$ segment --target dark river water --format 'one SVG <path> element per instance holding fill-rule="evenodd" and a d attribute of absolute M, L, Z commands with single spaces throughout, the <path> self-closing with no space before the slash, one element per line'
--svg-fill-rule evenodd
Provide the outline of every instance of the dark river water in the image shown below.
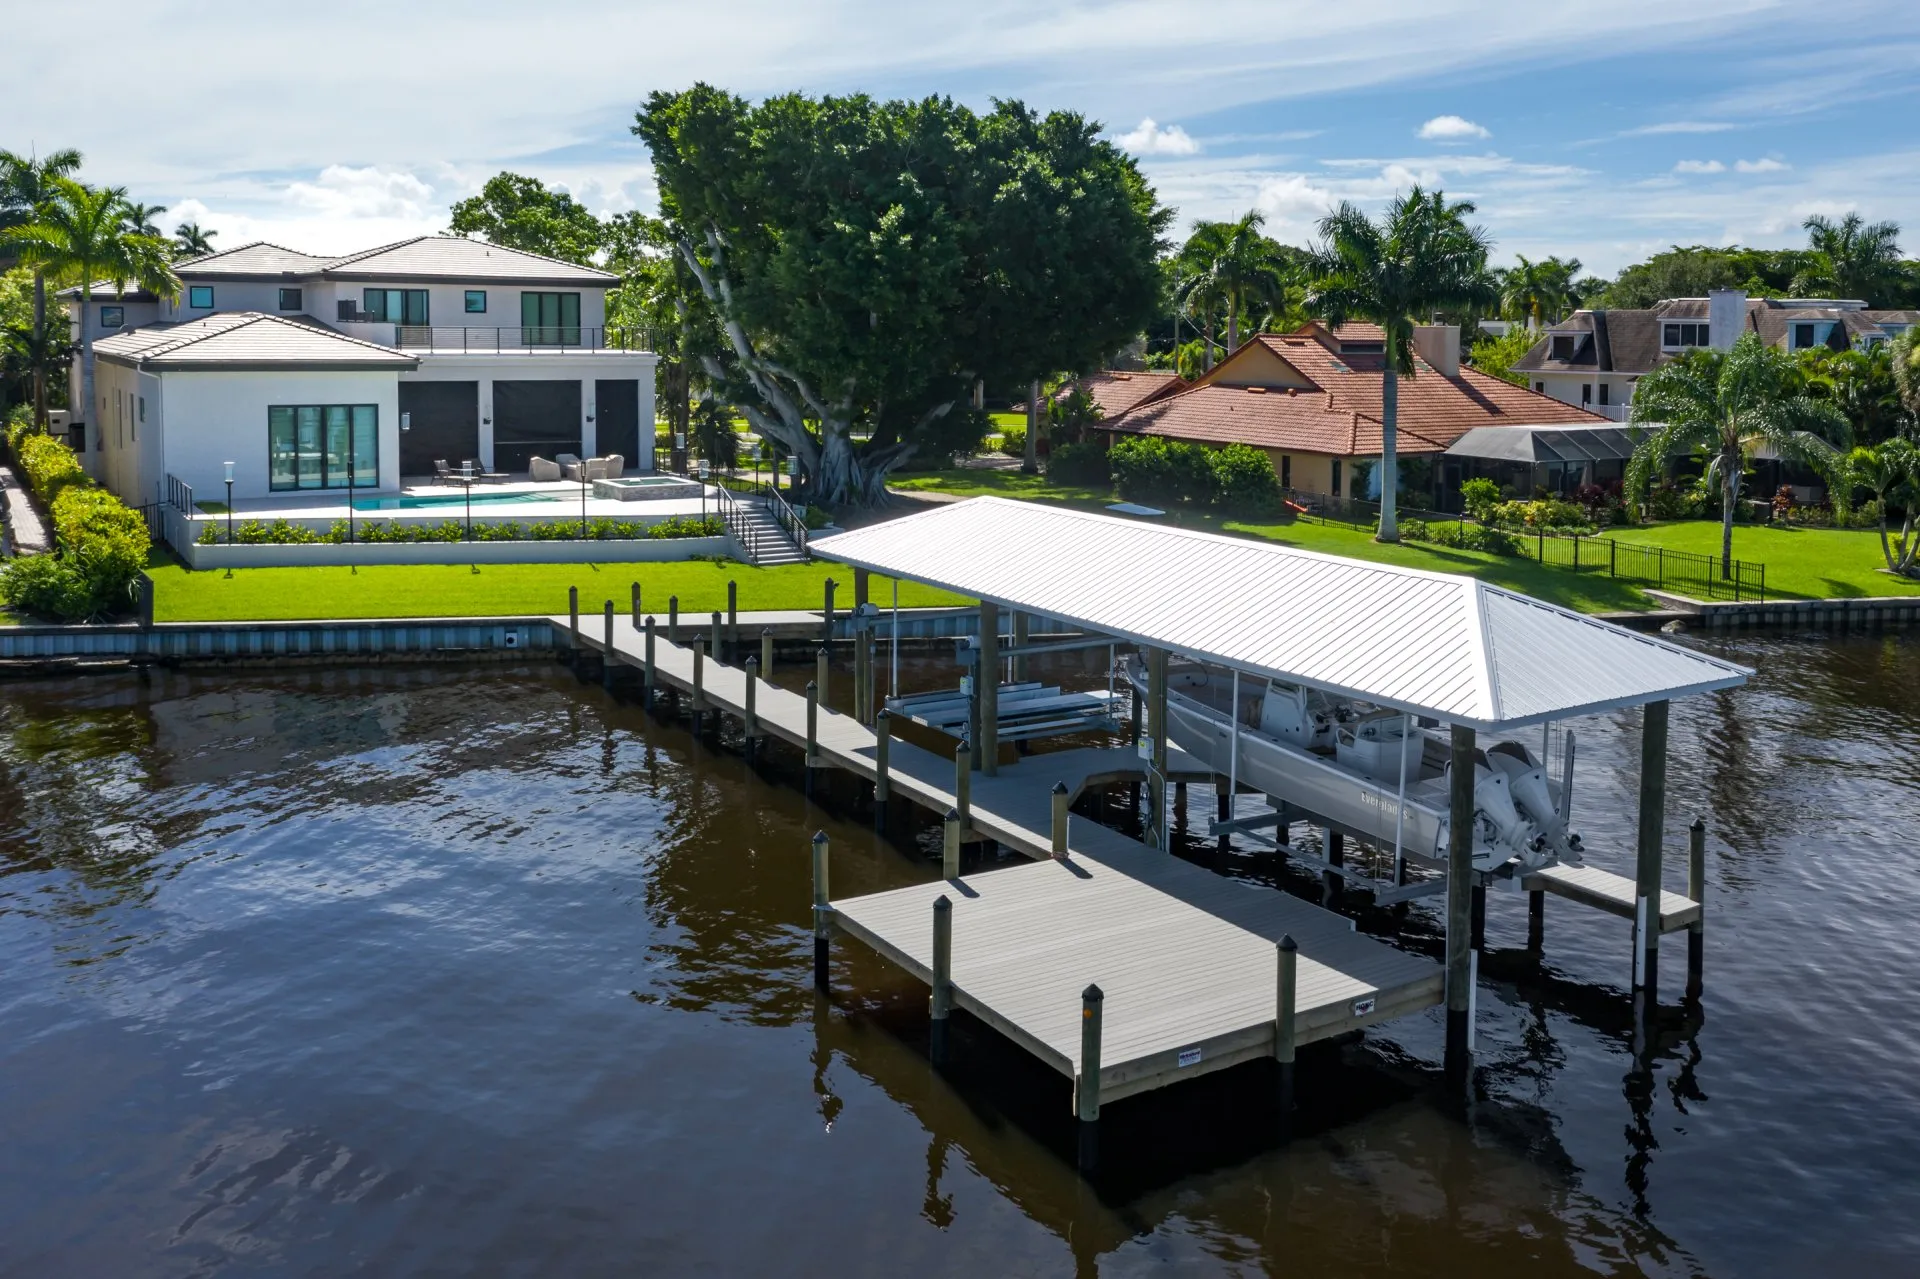
<path fill-rule="evenodd" d="M 925 990 L 851 942 L 836 942 L 831 997 L 810 988 L 808 836 L 830 833 L 836 896 L 935 878 L 935 832 L 874 834 L 851 793 L 808 804 L 778 756 L 762 771 L 551 666 L 162 674 L 0 685 L 0 1272 L 7 1275 L 696 1274 L 1874 1275 L 1915 1273 L 1920 1249 L 1920 874 L 1920 643 L 1745 639 L 1716 648 L 1761 670 L 1751 687 L 1674 706 L 1667 884 L 1680 887 L 1687 820 L 1710 818 L 1706 996 L 1683 1010 L 1684 939 L 1669 937 L 1652 1049 L 1635 1060 L 1626 923 L 1550 898 L 1543 957 L 1526 953 L 1524 898 L 1492 895 L 1472 1098 L 1461 1108 L 1438 1097 L 1439 1014 L 1416 1016 L 1302 1059 L 1302 1134 L 1283 1148 L 1267 1140 L 1272 1066 L 1258 1062 L 1108 1108 L 1098 1177 L 1074 1173 L 1067 1083 L 976 1025 L 959 1022 L 952 1068 L 925 1065 Z M 1638 717 L 1581 720 L 1575 817 L 1598 865 L 1630 868 Z M 1434 915 L 1361 921 L 1413 950 L 1437 955 Z M 1227 869 L 1269 892 L 1274 868 L 1249 848 Z"/>

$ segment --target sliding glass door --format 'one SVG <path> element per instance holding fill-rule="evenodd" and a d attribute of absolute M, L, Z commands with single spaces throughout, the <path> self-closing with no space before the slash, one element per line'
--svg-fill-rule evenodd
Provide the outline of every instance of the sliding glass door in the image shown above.
<path fill-rule="evenodd" d="M 522 292 L 523 342 L 528 345 L 560 345 L 577 346 L 581 344 L 580 309 L 580 293 Z"/>
<path fill-rule="evenodd" d="M 376 405 L 300 405 L 269 407 L 269 484 L 272 491 L 373 487 L 378 485 L 378 410 Z"/>
<path fill-rule="evenodd" d="M 408 326 L 425 326 L 429 324 L 428 305 L 428 290 L 366 288 L 363 292 L 363 311 L 374 320 Z"/>

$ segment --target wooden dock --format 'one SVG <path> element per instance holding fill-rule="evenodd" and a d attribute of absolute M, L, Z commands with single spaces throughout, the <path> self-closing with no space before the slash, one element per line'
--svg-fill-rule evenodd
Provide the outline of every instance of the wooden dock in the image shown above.
<path fill-rule="evenodd" d="M 1632 878 L 1588 866 L 1556 865 L 1525 873 L 1520 886 L 1527 891 L 1544 891 L 1631 921 L 1637 913 L 1636 883 Z M 1666 933 L 1687 929 L 1702 918 L 1702 905 L 1683 894 L 1662 889 L 1659 914 L 1659 932 Z"/>
<path fill-rule="evenodd" d="M 1275 1053 L 1280 994 L 1278 942 L 1290 935 L 1298 947 L 1292 1042 L 1311 1042 L 1437 1005 L 1444 998 L 1441 966 L 1359 934 L 1347 918 L 1286 894 L 1221 877 L 1085 819 L 1069 822 L 1067 859 L 1052 859 L 1052 788 L 1063 781 L 1071 797 L 1091 785 L 1142 779 L 1145 761 L 1126 749 L 1080 749 L 1033 755 L 970 779 L 971 832 L 1037 859 L 1035 863 L 829 902 L 834 926 L 924 980 L 933 980 L 934 900 L 945 895 L 952 905 L 952 1000 L 1105 1102 Z M 954 760 L 896 738 L 888 744 L 891 794 L 943 814 L 958 803 Z M 877 736 L 855 719 L 820 706 L 815 717 L 813 763 L 872 779 L 876 772 Z M 753 694 L 758 731 L 807 749 L 807 697 L 759 680 Z M 699 710 L 745 717 L 747 676 L 743 669 L 701 660 Z M 1104 993 L 1099 1072 L 1096 1080 L 1081 1079 L 1082 990 L 1092 983 Z M 693 694 L 695 653 L 655 635 L 655 686 Z M 617 617 L 611 659 L 634 667 L 645 662 L 645 635 Z M 1211 772 L 1175 752 L 1169 759 L 1168 779 L 1211 779 Z M 605 653 L 603 619 L 581 618 L 580 645 Z M 570 617 L 553 618 L 557 633 L 570 633 Z"/>

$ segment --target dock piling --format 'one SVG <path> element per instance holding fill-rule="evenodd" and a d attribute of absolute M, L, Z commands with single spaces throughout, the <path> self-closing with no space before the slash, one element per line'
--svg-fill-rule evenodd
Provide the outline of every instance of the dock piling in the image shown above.
<path fill-rule="evenodd" d="M 1328 828 L 1323 829 L 1324 843 L 1323 852 L 1329 867 L 1344 866 L 1344 833 Z M 1323 871 L 1323 904 L 1331 906 L 1338 903 L 1344 883 L 1343 877 L 1334 870 Z"/>
<path fill-rule="evenodd" d="M 832 642 L 835 610 L 834 605 L 834 597 L 837 584 L 833 578 L 827 578 L 824 582 L 823 622 L 821 636 L 821 645 L 828 645 Z"/>
<path fill-rule="evenodd" d="M 984 600 L 979 604 L 978 661 L 975 668 L 976 698 L 979 709 L 979 752 L 974 765 L 988 776 L 996 775 L 999 753 L 998 715 L 998 697 L 1001 669 L 999 654 L 999 614 L 997 604 Z"/>
<path fill-rule="evenodd" d="M 726 610 L 727 632 L 727 652 L 731 658 L 737 659 L 739 638 L 738 621 L 738 586 L 736 580 L 729 580 L 727 587 L 727 606 Z"/>
<path fill-rule="evenodd" d="M 1066 860 L 1068 856 L 1069 792 L 1064 781 L 1057 781 L 1051 790 L 1051 852 L 1055 860 Z"/>
<path fill-rule="evenodd" d="M 655 639 L 656 633 L 656 623 L 653 615 L 647 615 L 644 624 L 643 684 L 643 705 L 650 709 L 653 707 L 656 682 Z"/>
<path fill-rule="evenodd" d="M 1288 933 L 1277 944 L 1277 991 L 1275 1033 L 1275 1057 L 1279 1064 L 1278 1121 L 1279 1135 L 1283 1141 L 1290 1137 L 1294 1104 L 1298 946 Z"/>
<path fill-rule="evenodd" d="M 814 981 L 817 989 L 824 991 L 828 988 L 828 942 L 831 923 L 831 910 L 828 893 L 829 839 L 824 831 L 818 831 L 812 839 L 814 957 Z"/>
<path fill-rule="evenodd" d="M 702 733 L 705 707 L 704 686 L 704 647 L 699 637 L 695 635 L 690 642 L 692 665 L 692 684 L 690 705 L 693 736 L 697 739 Z"/>
<path fill-rule="evenodd" d="M 631 627 L 636 631 L 641 630 L 643 613 L 642 608 L 642 588 L 640 582 L 636 581 L 631 584 Z"/>
<path fill-rule="evenodd" d="M 943 820 L 942 869 L 942 879 L 957 879 L 960 874 L 960 851 L 961 815 L 957 809 L 949 809 Z"/>
<path fill-rule="evenodd" d="M 889 711 L 882 709 L 876 718 L 874 805 L 874 820 L 876 829 L 884 829 L 891 787 L 890 770 L 890 742 L 892 734 L 892 717 Z"/>
<path fill-rule="evenodd" d="M 757 658 L 749 657 L 745 663 L 744 700 L 742 721 L 743 733 L 749 753 L 753 750 L 758 735 L 756 706 L 759 662 Z"/>
<path fill-rule="evenodd" d="M 774 637 L 770 628 L 762 631 L 761 635 L 760 668 L 764 677 L 769 678 L 774 665 L 775 656 L 774 651 Z"/>
<path fill-rule="evenodd" d="M 679 608 L 677 595 L 670 595 L 669 604 L 667 630 L 667 639 L 669 643 L 679 644 L 678 624 L 678 614 Z"/>
<path fill-rule="evenodd" d="M 1097 1163 L 1097 1139 L 1100 1102 L 1100 1058 L 1103 993 L 1097 985 L 1089 984 L 1082 994 L 1082 1032 L 1080 1069 L 1075 1082 L 1075 1104 L 1078 1123 L 1078 1163 L 1081 1172 L 1091 1172 Z"/>
<path fill-rule="evenodd" d="M 952 997 L 951 976 L 952 902 L 942 893 L 933 904 L 932 981 L 930 1003 L 929 1056 L 935 1065 L 944 1065 L 948 1056 L 948 1026 Z"/>
<path fill-rule="evenodd" d="M 576 660 L 580 649 L 579 594 L 578 585 L 569 586 L 569 638 Z"/>
<path fill-rule="evenodd" d="M 1703 990 L 1705 863 L 1705 822 L 1698 818 L 1689 826 L 1689 852 L 1686 895 L 1699 906 L 1699 916 L 1688 927 L 1688 970 L 1686 994 L 1689 999 L 1697 999 Z"/>
<path fill-rule="evenodd" d="M 711 613 L 708 653 L 717 662 L 723 662 L 725 653 L 722 614 L 718 609 Z"/>
<path fill-rule="evenodd" d="M 602 678 L 603 688 L 610 690 L 614 683 L 616 663 L 614 642 L 615 612 L 613 600 L 609 599 L 604 603 L 604 646 L 602 666 Z"/>
<path fill-rule="evenodd" d="M 1027 681 L 1029 666 L 1028 659 L 1024 654 L 1018 652 L 1029 646 L 1031 630 L 1031 614 L 1024 611 L 1017 611 L 1013 614 L 1012 625 L 1012 644 L 1017 654 L 1013 659 L 1012 680 L 1017 683 Z"/>
<path fill-rule="evenodd" d="M 1449 861 L 1446 888 L 1446 1009 L 1445 1069 L 1450 1083 L 1457 1087 L 1465 1083 L 1470 1054 L 1472 859 L 1475 811 L 1475 729 L 1454 723 L 1450 729 L 1452 765 L 1449 792 Z"/>
<path fill-rule="evenodd" d="M 830 651 L 824 644 L 817 649 L 815 682 L 818 687 L 819 700 L 824 704 L 831 708 L 830 689 Z"/>
<path fill-rule="evenodd" d="M 1659 930 L 1659 906 L 1662 890 L 1662 846 L 1664 834 L 1665 776 L 1670 704 L 1665 700 L 1646 703 L 1643 715 L 1639 802 L 1639 820 L 1634 933 L 1634 991 L 1646 991 L 1648 1003 L 1657 1002 Z"/>
<path fill-rule="evenodd" d="M 963 829 L 970 828 L 971 800 L 972 750 L 967 738 L 962 738 L 955 752 L 956 780 L 955 784 L 956 808 Z"/>

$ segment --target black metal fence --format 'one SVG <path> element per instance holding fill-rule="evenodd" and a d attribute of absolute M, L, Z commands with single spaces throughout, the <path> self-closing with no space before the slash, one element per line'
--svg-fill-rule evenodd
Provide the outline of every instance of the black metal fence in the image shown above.
<path fill-rule="evenodd" d="M 1765 601 L 1765 563 L 1733 560 L 1731 576 L 1722 576 L 1719 557 L 1597 536 L 1579 536 L 1541 531 L 1511 530 L 1525 555 L 1546 566 L 1572 571 L 1598 573 L 1660 589 L 1716 600 Z M 1301 517 L 1370 531 L 1378 527 L 1379 503 L 1288 489 L 1283 494 Z M 1402 506 L 1397 511 L 1399 520 L 1466 524 L 1465 516 Z"/>

